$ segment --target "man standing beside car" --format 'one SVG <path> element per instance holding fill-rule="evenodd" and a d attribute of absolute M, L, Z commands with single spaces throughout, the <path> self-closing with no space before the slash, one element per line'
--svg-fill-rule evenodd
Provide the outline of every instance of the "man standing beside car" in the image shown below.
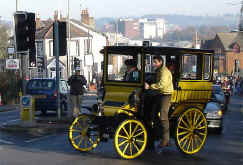
<path fill-rule="evenodd" d="M 76 69 L 75 74 L 76 75 L 72 75 L 68 80 L 68 84 L 70 85 L 70 91 L 71 99 L 73 107 L 73 117 L 77 117 L 80 113 L 82 100 L 82 96 L 84 92 L 84 88 L 83 86 L 87 84 L 87 81 L 83 75 L 80 75 L 80 71 Z"/>
<path fill-rule="evenodd" d="M 153 104 L 157 106 L 153 106 L 153 112 L 157 112 L 156 111 L 155 109 L 159 108 L 160 114 L 160 120 L 162 125 L 163 131 L 162 142 L 161 140 L 158 147 L 161 148 L 167 146 L 168 146 L 170 134 L 169 131 L 169 126 L 168 113 L 170 106 L 171 94 L 172 96 L 173 90 L 173 86 L 172 75 L 169 69 L 165 66 L 164 61 L 162 57 L 158 55 L 157 55 L 153 57 L 153 60 L 154 66 L 156 69 L 156 81 L 155 83 L 150 85 L 146 83 L 145 84 L 145 89 L 152 89 L 154 92 L 153 96 L 152 96 L 154 101 Z"/>

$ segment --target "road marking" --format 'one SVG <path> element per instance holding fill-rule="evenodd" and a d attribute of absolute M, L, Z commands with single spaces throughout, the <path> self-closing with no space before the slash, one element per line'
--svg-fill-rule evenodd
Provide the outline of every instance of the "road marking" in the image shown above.
<path fill-rule="evenodd" d="M 7 122 L 5 122 L 1 125 L 8 125 L 6 124 L 10 123 L 17 121 L 20 121 L 20 119 L 16 119 L 14 120 L 10 120 Z"/>
<path fill-rule="evenodd" d="M 11 145 L 15 143 L 8 141 L 1 139 L 0 138 L 0 143 L 9 144 Z"/>
<path fill-rule="evenodd" d="M 30 143 L 42 140 L 53 136 L 57 136 L 55 135 L 50 135 L 46 136 L 43 136 L 39 138 L 36 138 L 24 141 L 27 143 Z"/>

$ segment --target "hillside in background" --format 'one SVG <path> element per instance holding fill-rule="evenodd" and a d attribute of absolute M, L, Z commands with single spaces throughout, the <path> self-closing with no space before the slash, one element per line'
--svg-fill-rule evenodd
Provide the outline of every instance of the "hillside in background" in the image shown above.
<path fill-rule="evenodd" d="M 232 29 L 234 29 L 236 28 L 238 23 L 239 17 L 238 15 L 227 14 L 220 16 L 192 16 L 182 15 L 178 15 L 174 14 L 176 15 L 147 15 L 140 17 L 143 18 L 162 18 L 166 20 L 168 24 L 174 24 L 178 25 L 182 27 L 195 26 L 197 27 L 206 25 L 207 26 L 226 26 Z M 115 22 L 115 18 L 109 17 L 105 18 L 100 18 L 96 20 L 96 26 L 97 30 L 103 31 L 104 25 L 109 23 L 113 23 Z"/>

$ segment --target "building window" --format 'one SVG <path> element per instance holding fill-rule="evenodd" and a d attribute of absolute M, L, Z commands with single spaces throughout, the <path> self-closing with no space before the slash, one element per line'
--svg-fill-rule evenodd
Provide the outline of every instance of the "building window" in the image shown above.
<path fill-rule="evenodd" d="M 49 43 L 49 57 L 52 57 L 53 55 L 53 40 L 50 40 Z"/>
<path fill-rule="evenodd" d="M 92 40 L 91 39 L 88 39 L 84 40 L 84 53 L 85 55 L 93 53 L 92 52 Z"/>

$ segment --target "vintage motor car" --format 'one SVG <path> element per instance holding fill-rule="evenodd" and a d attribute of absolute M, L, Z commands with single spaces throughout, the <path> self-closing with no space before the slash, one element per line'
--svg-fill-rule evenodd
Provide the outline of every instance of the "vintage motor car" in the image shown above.
<path fill-rule="evenodd" d="M 191 155 L 196 153 L 202 149 L 206 140 L 208 131 L 207 122 L 204 112 L 206 104 L 210 101 L 212 93 L 212 80 L 213 56 L 214 52 L 211 50 L 189 49 L 182 48 L 143 46 L 107 46 L 101 51 L 104 55 L 103 81 L 104 89 L 101 102 L 93 106 L 93 110 L 89 113 L 79 115 L 71 124 L 69 130 L 69 140 L 71 144 L 76 150 L 83 151 L 92 151 L 102 141 L 113 139 L 115 149 L 119 156 L 125 159 L 134 159 L 141 155 L 144 151 L 146 146 L 160 139 L 162 135 L 158 114 L 155 118 L 149 118 L 147 117 L 152 105 L 144 99 L 143 94 L 147 91 L 144 87 L 145 82 L 149 83 L 153 83 L 155 73 L 153 67 L 153 56 L 158 55 L 162 56 L 166 65 L 172 61 L 175 61 L 176 69 L 173 74 L 174 91 L 172 95 L 169 113 L 170 131 L 172 136 L 179 151 L 183 153 Z M 136 78 L 132 81 L 127 81 L 124 77 L 126 74 L 126 68 L 124 64 L 126 59 L 132 59 L 136 61 L 137 73 L 133 75 Z"/>

